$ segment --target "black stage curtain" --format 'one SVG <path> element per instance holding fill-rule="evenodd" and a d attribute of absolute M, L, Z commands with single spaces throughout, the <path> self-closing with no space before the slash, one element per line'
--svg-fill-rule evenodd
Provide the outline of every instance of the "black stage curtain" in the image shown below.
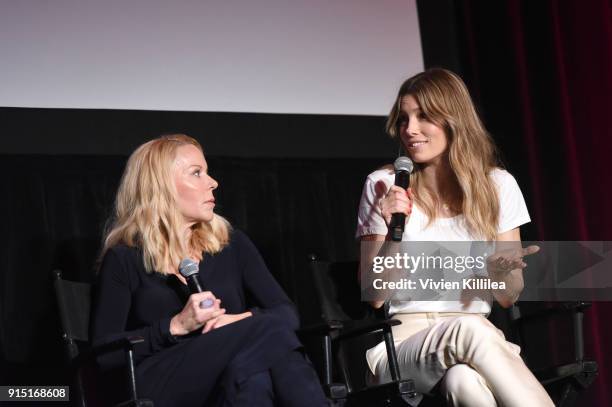
<path fill-rule="evenodd" d="M 161 134 L 176 133 L 185 133 L 199 140 L 202 144 L 206 153 L 212 156 L 235 157 L 332 158 L 366 158 L 392 156 L 397 150 L 397 143 L 387 137 L 384 130 L 385 116 L 371 116 L 318 114 L 285 114 L 229 112 L 147 111 L 141 110 L 22 108 L 0 107 L 0 154 L 89 155 L 129 155 L 137 146 Z M 389 100 L 389 110 L 394 100 Z"/>
<path fill-rule="evenodd" d="M 116 190 L 127 156 L 80 156 L 0 155 L 2 199 L 0 205 L 5 216 L 0 247 L 2 263 L 0 278 L 0 345 L 3 367 L 0 371 L 0 384 L 49 384 L 66 382 L 63 371 L 63 349 L 59 335 L 59 324 L 50 274 L 53 269 L 62 269 L 67 279 L 91 282 L 95 275 L 95 265 L 106 220 L 111 213 Z M 369 172 L 386 163 L 384 159 L 261 159 L 207 157 L 211 175 L 221 183 L 217 193 L 217 212 L 228 219 L 234 227 L 244 230 L 257 245 L 272 272 L 294 301 L 306 309 L 310 301 L 299 288 L 307 255 L 312 252 L 331 259 L 356 259 L 358 247 L 353 237 L 356 223 L 356 212 L 364 180 Z"/>
<path fill-rule="evenodd" d="M 612 99 L 612 0 L 577 1 L 481 0 L 438 0 L 433 3 L 445 6 L 455 32 L 450 48 L 456 51 L 443 58 L 429 51 L 430 60 L 454 65 L 459 59 L 462 73 L 485 118 L 485 122 L 520 177 L 519 182 L 526 196 L 532 218 L 532 240 L 612 240 L 612 179 L 609 175 L 612 146 L 612 128 L 609 123 Z M 585 342 L 587 356 L 596 359 L 599 365 L 599 377 L 580 401 L 580 405 L 612 405 L 609 388 L 612 381 L 612 354 L 609 349 L 612 339 L 612 327 L 607 321 L 612 312 L 612 302 L 596 302 L 586 313 Z M 552 324 L 548 329 L 548 351 L 555 353 L 559 332 Z M 429 14 L 420 16 L 435 26 L 434 4 L 429 4 L 422 10 L 429 10 Z M 439 32 L 439 37 L 448 32 L 448 28 Z"/>

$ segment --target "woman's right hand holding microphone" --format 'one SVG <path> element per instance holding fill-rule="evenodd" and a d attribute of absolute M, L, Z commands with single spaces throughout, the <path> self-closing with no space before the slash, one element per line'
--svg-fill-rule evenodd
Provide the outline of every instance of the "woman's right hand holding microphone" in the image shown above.
<path fill-rule="evenodd" d="M 413 193 L 411 188 L 404 189 L 396 185 L 392 185 L 386 195 L 380 201 L 380 206 L 382 214 L 388 227 L 391 221 L 392 214 L 397 213 L 402 213 L 406 215 L 406 221 L 408 220 L 412 211 L 413 199 Z"/>
<path fill-rule="evenodd" d="M 191 295 L 181 312 L 173 317 L 170 324 L 170 333 L 175 336 L 185 335 L 197 329 L 202 327 L 210 320 L 218 317 L 224 314 L 226 310 L 220 307 L 220 300 L 215 297 L 209 290 L 204 292 L 196 293 Z M 207 303 L 212 305 L 206 307 Z"/>

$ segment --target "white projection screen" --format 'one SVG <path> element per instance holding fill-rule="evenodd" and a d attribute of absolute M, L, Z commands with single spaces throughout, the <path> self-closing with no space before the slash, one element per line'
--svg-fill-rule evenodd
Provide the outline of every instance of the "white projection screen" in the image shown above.
<path fill-rule="evenodd" d="M 0 0 L 0 107 L 11 107 L 114 109 L 372 115 L 385 115 L 402 79 L 424 69 L 415 0 L 256 0 L 252 1 L 118 0 Z"/>

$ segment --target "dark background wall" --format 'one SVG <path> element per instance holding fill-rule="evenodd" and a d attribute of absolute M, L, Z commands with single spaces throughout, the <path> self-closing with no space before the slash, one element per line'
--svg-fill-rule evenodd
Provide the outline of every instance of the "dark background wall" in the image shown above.
<path fill-rule="evenodd" d="M 212 173 L 222 184 L 218 192 L 219 212 L 248 233 L 260 249 L 272 271 L 297 303 L 309 301 L 299 289 L 304 255 L 312 251 L 333 259 L 355 258 L 358 250 L 353 238 L 356 209 L 363 181 L 368 172 L 394 159 L 398 146 L 383 135 L 384 118 L 375 116 L 306 115 L 0 108 L 0 152 L 2 211 L 0 298 L 0 383 L 5 384 L 63 383 L 62 356 L 49 273 L 55 266 L 64 269 L 68 277 L 90 282 L 102 231 L 126 157 L 141 142 L 166 132 L 186 132 L 202 141 Z M 607 122 L 612 104 L 612 27 L 611 1 L 574 2 L 480 1 L 427 0 L 418 2 L 425 66 L 444 66 L 463 74 L 486 124 L 503 153 L 505 166 L 517 177 L 534 221 L 522 231 L 524 239 L 571 240 L 612 240 L 611 182 L 608 156 L 612 149 L 612 132 Z M 598 360 L 601 373 L 596 385 L 590 389 L 583 405 L 609 405 L 610 363 L 608 344 L 612 342 L 612 332 L 606 322 L 612 310 L 609 303 L 597 303 L 587 314 L 587 355 Z"/>
<path fill-rule="evenodd" d="M 198 139 L 202 144 L 207 155 L 230 157 L 334 158 L 338 157 L 359 158 L 392 156 L 397 150 L 397 144 L 384 135 L 384 116 L 280 114 L 114 110 L 12 108 L 0 107 L 0 121 L 2 128 L 0 143 L 0 153 L 8 154 L 77 155 L 128 155 L 143 142 L 164 133 L 186 133 Z M 389 100 L 389 109 L 394 101 Z"/>

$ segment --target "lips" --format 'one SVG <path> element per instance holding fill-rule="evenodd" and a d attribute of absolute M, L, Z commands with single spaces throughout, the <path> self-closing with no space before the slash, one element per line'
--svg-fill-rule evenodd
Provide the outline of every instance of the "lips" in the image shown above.
<path fill-rule="evenodd" d="M 429 142 L 427 141 L 429 140 L 416 140 L 406 143 L 406 146 L 409 148 L 417 148 Z"/>

